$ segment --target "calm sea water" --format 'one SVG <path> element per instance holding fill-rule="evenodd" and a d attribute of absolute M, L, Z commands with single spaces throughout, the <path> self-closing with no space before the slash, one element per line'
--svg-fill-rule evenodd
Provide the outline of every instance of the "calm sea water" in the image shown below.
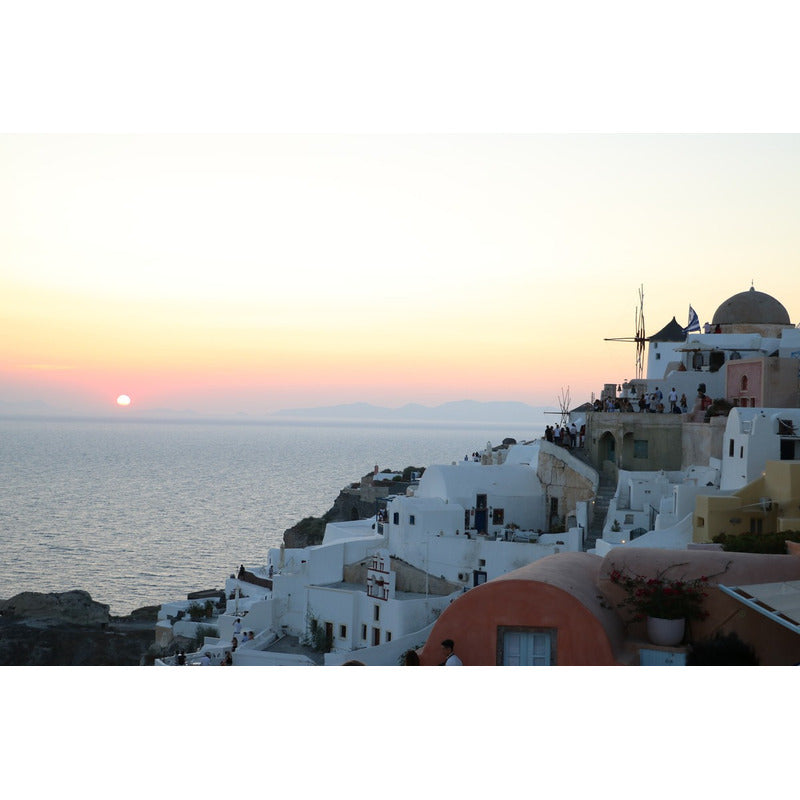
<path fill-rule="evenodd" d="M 280 546 L 284 530 L 308 515 L 320 516 L 330 508 L 340 489 L 378 466 L 382 469 L 449 463 L 510 435 L 520 441 L 542 435 L 545 417 L 539 425 L 387 425 L 378 424 L 121 422 L 61 420 L 0 420 L 0 598 L 8 598 L 19 592 L 87 589 L 95 600 L 111 605 L 111 614 L 123 615 L 138 607 L 184 598 L 187 592 L 223 586 L 225 577 L 241 565 L 265 564 L 268 548 Z"/>

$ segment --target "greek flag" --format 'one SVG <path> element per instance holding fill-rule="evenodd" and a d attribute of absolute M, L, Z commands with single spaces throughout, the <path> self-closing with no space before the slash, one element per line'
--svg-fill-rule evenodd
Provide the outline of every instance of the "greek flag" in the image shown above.
<path fill-rule="evenodd" d="M 684 333 L 689 333 L 695 331 L 699 332 L 701 329 L 698 316 L 695 310 L 689 305 L 689 314 L 688 325 L 683 329 Z"/>

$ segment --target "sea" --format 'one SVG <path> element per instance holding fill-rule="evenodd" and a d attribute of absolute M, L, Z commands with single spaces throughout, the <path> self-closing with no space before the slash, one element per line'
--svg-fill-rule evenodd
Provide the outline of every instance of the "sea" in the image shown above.
<path fill-rule="evenodd" d="M 269 549 L 279 547 L 285 530 L 307 516 L 322 516 L 332 505 L 341 489 L 371 471 L 452 463 L 509 437 L 522 441 L 540 437 L 550 419 L 543 415 L 540 423 L 412 423 L 305 421 L 267 421 L 125 420 L 54 418 L 3 418 L 0 427 L 0 600 L 24 591 L 49 592 L 84 589 L 119 617 L 141 607 L 187 598 L 188 592 L 224 587 L 224 580 L 242 564 L 251 567 L 265 565 Z"/>

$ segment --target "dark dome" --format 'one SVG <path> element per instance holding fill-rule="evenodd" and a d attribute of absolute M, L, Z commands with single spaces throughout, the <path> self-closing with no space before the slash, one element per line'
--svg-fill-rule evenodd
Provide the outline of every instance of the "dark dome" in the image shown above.
<path fill-rule="evenodd" d="M 748 291 L 742 292 L 731 297 L 722 303 L 716 311 L 713 317 L 712 324 L 751 324 L 774 325 L 791 325 L 788 313 L 784 306 L 777 300 L 768 294 L 757 291 L 752 287 Z"/>

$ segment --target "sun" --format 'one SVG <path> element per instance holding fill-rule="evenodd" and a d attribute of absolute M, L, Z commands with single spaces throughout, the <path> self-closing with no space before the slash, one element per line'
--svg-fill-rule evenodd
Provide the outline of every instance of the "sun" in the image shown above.
<path fill-rule="evenodd" d="M 129 406 L 131 403 L 131 399 L 128 395 L 122 394 L 117 397 L 116 402 L 118 406 L 125 407 Z"/>

